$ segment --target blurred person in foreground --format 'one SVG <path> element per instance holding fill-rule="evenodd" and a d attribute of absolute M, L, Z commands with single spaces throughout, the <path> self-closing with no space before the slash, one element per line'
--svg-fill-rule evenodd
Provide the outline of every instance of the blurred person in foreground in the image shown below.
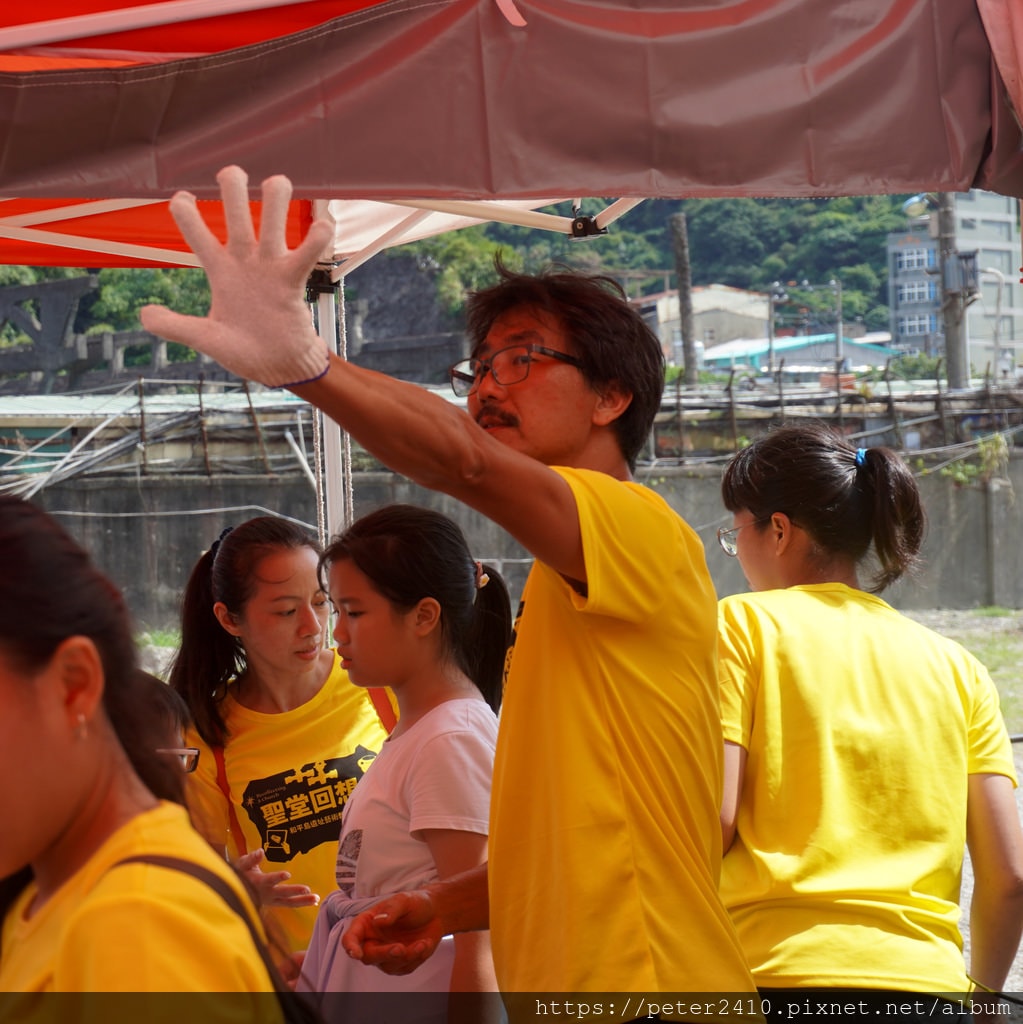
<path fill-rule="evenodd" d="M 150 1022 L 180 1020 L 180 1005 L 168 1003 L 166 992 L 191 993 L 188 1005 L 204 1022 L 280 1020 L 257 916 L 241 880 L 193 829 L 181 801 L 184 776 L 180 762 L 158 752 L 168 739 L 166 722 L 152 707 L 137 669 L 133 629 L 121 594 L 94 566 L 86 552 L 44 511 L 20 499 L 0 496 L 0 704 L 0 813 L 5 835 L 0 847 L 0 1020 L 94 1020 L 99 1007 L 125 1005 L 96 999 L 94 993 L 155 993 L 130 1004 Z M 54 993 L 89 994 L 90 998 L 53 997 Z M 214 887 L 227 891 L 233 907 Z"/>

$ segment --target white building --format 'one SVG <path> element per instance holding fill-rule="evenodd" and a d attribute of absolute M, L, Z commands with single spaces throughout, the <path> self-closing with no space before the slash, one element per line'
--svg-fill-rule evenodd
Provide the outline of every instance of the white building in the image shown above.
<path fill-rule="evenodd" d="M 1023 287 L 1020 283 L 1021 249 L 1019 200 L 977 190 L 955 194 L 955 248 L 960 255 L 964 290 L 974 295 L 966 309 L 964 331 L 972 375 L 982 375 L 990 369 L 997 379 L 1012 378 L 1023 369 Z M 892 341 L 901 350 L 917 350 L 933 355 L 945 354 L 938 251 L 939 243 L 936 211 L 908 223 L 905 230 L 888 234 L 889 300 Z"/>
<path fill-rule="evenodd" d="M 768 295 L 718 284 L 692 288 L 693 334 L 698 351 L 708 350 L 720 344 L 741 338 L 766 336 L 768 327 L 769 299 Z M 681 324 L 678 291 L 670 290 L 632 300 L 660 340 L 667 360 L 676 365 L 682 365 Z"/>

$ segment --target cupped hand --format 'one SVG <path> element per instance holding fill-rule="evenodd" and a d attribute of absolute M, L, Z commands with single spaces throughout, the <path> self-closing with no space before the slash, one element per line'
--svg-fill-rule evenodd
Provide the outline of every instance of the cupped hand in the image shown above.
<path fill-rule="evenodd" d="M 402 975 L 412 973 L 433 954 L 443 936 L 443 929 L 428 892 L 423 889 L 389 896 L 354 918 L 342 937 L 342 946 L 350 957 L 375 966 L 387 974 Z"/>

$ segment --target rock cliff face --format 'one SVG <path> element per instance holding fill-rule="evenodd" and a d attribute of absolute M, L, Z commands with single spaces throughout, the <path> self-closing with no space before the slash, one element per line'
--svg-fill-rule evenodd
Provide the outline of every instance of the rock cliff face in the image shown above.
<path fill-rule="evenodd" d="M 437 299 L 436 269 L 410 254 L 385 252 L 358 268 L 345 279 L 345 307 L 348 354 L 352 362 L 404 379 L 427 383 L 442 383 L 446 378 L 446 368 L 462 356 L 464 347 L 461 322 L 442 308 Z"/>
<path fill-rule="evenodd" d="M 462 323 L 441 307 L 437 299 L 437 269 L 407 253 L 384 252 L 361 266 L 345 279 L 345 304 L 350 347 L 356 348 L 361 342 L 459 332 Z"/>

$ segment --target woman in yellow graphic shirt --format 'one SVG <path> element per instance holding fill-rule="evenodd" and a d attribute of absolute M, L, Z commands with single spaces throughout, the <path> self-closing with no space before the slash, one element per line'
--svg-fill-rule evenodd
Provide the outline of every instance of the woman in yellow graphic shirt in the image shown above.
<path fill-rule="evenodd" d="M 6 496 L 0 499 L 0 723 L 0 817 L 5 835 L 0 845 L 0 1020 L 75 1020 L 96 1004 L 48 993 L 162 993 L 156 1000 L 133 1003 L 140 1018 L 165 1021 L 166 992 L 218 993 L 188 1002 L 204 1021 L 279 1020 L 276 999 L 252 994 L 273 992 L 273 984 L 246 922 L 210 884 L 187 871 L 138 858 L 171 857 L 212 874 L 254 922 L 256 913 L 240 880 L 190 825 L 180 801 L 183 776 L 179 762 L 156 753 L 166 731 L 148 709 L 136 669 L 133 633 L 123 597 L 54 520 L 29 502 Z"/>
<path fill-rule="evenodd" d="M 721 493 L 734 522 L 718 534 L 726 553 L 737 556 L 753 592 L 720 600 L 719 666 L 725 741 L 724 856 L 721 890 L 758 986 L 778 1013 L 817 990 L 845 990 L 871 1021 L 891 1002 L 889 993 L 964 993 L 1002 986 L 1019 943 L 1023 909 L 1023 843 L 1014 796 L 1013 758 L 996 691 L 985 668 L 963 648 L 905 617 L 875 595 L 914 567 L 926 523 L 915 479 L 898 454 L 884 447 L 856 448 L 827 426 L 805 425 L 778 429 L 738 453 L 725 471 Z M 975 870 L 969 966 L 963 962 L 958 903 L 962 863 L 967 844 Z M 955 1000 L 938 1008 L 946 1017 L 960 1005 Z"/>
<path fill-rule="evenodd" d="M 329 605 L 318 575 L 319 547 L 310 533 L 289 520 L 263 515 L 224 532 L 193 568 L 182 602 L 182 641 L 169 675 L 169 682 L 184 699 L 194 722 L 186 742 L 201 749 L 197 770 L 188 777 L 186 796 L 195 826 L 216 849 L 237 863 L 260 894 L 271 935 L 287 955 L 305 949 L 312 934 L 318 897 L 334 888 L 334 868 L 341 813 L 355 785 L 386 739 L 394 714 L 389 692 L 364 690 L 351 684 L 334 650 L 325 646 Z"/>

